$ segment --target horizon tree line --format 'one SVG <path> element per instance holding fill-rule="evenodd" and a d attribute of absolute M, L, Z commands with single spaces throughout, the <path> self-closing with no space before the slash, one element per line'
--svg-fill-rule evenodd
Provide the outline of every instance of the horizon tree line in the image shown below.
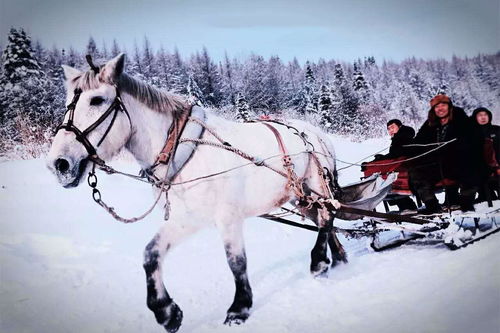
<path fill-rule="evenodd" d="M 412 126 L 419 126 L 427 116 L 428 102 L 437 93 L 445 93 L 451 97 L 454 103 L 468 111 L 480 106 L 494 110 L 500 100 L 500 53 L 461 58 L 455 56 L 449 61 L 444 59 L 424 60 L 413 57 L 397 63 L 384 60 L 380 65 L 373 56 L 358 59 L 352 63 L 321 59 L 316 62 L 307 61 L 303 66 L 295 59 L 285 63 L 277 56 L 265 57 L 255 54 L 243 59 L 225 57 L 217 62 L 210 57 L 207 48 L 183 58 L 176 48 L 171 52 L 161 47 L 155 50 L 146 36 L 141 47 L 135 44 L 132 52 L 127 52 L 127 73 L 160 88 L 185 96 L 188 101 L 214 110 L 218 113 L 235 120 L 244 121 L 263 115 L 284 119 L 292 117 L 306 119 L 334 134 L 350 136 L 358 140 L 383 134 L 387 119 L 398 118 Z M 52 130 L 58 125 L 65 110 L 64 74 L 60 65 L 64 64 L 83 69 L 87 68 L 84 55 L 90 54 L 96 64 L 101 64 L 124 51 L 114 39 L 109 50 L 105 44 L 99 48 L 91 36 L 85 50 L 46 48 L 38 41 L 32 45 L 30 37 L 21 29 L 11 28 L 0 65 L 0 155 L 22 145 L 40 146 L 31 155 L 36 156 L 47 145 Z"/>

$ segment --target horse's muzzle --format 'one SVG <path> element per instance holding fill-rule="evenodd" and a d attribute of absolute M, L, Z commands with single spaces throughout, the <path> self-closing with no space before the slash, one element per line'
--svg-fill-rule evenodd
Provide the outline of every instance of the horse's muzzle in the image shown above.
<path fill-rule="evenodd" d="M 78 161 L 74 161 L 73 159 L 66 157 L 58 157 L 54 162 L 49 164 L 48 166 L 56 176 L 61 184 L 65 188 L 72 188 L 78 186 L 85 172 L 88 162 L 87 158 L 82 159 Z"/>

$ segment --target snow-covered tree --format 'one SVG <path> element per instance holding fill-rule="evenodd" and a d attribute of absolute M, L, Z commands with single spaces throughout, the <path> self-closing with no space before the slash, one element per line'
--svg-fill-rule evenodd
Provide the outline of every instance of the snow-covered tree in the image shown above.
<path fill-rule="evenodd" d="M 0 135 L 3 139 L 2 147 L 4 148 L 10 144 L 43 138 L 44 133 L 52 128 L 54 116 L 55 97 L 51 90 L 52 86 L 35 57 L 31 44 L 31 40 L 22 29 L 17 30 L 12 28 L 8 37 L 8 42 L 3 53 L 2 60 L 3 72 L 0 81 Z"/>
<path fill-rule="evenodd" d="M 203 93 L 206 104 L 215 107 L 219 106 L 221 101 L 221 80 L 217 66 L 215 64 L 210 57 L 206 48 L 204 47 L 201 54 L 195 55 L 191 60 L 191 66 L 194 76 L 199 87 Z"/>
<path fill-rule="evenodd" d="M 336 64 L 335 67 L 334 78 L 332 90 L 333 90 L 333 124 L 335 129 L 340 133 L 347 134 L 356 133 L 359 129 L 359 127 L 362 123 L 362 118 L 359 112 L 359 101 L 352 89 L 352 85 L 348 82 L 344 74 L 344 70 L 341 64 Z"/>
<path fill-rule="evenodd" d="M 247 122 L 251 120 L 250 112 L 250 108 L 247 101 L 242 93 L 237 93 L 236 98 L 237 119 L 243 122 Z"/>
<path fill-rule="evenodd" d="M 219 65 L 220 70 L 221 84 L 221 88 L 222 102 L 221 100 L 222 105 L 235 105 L 236 103 L 235 84 L 234 80 L 235 80 L 233 73 L 233 65 L 230 61 L 226 51 L 224 58 L 224 62 Z"/>
<path fill-rule="evenodd" d="M 93 60 L 96 65 L 103 61 L 102 56 L 98 49 L 95 41 L 93 37 L 91 36 L 89 39 L 89 40 L 86 47 L 86 56 L 87 54 L 91 56 Z"/>
<path fill-rule="evenodd" d="M 253 54 L 246 62 L 243 67 L 242 80 L 242 93 L 246 98 L 251 109 L 258 112 L 262 111 L 266 113 L 269 108 L 267 104 L 268 101 L 265 95 L 265 81 L 266 63 L 263 57 Z"/>
<path fill-rule="evenodd" d="M 281 109 L 282 103 L 282 89 L 283 85 L 282 72 L 282 64 L 280 58 L 276 56 L 274 56 L 269 59 L 264 79 L 264 94 L 269 111 L 269 112 L 274 113 Z"/>
<path fill-rule="evenodd" d="M 111 55 L 110 53 L 111 58 L 113 58 L 117 56 L 117 55 L 121 53 L 120 47 L 119 46 L 116 40 L 117 39 L 113 39 L 111 51 Z"/>
<path fill-rule="evenodd" d="M 331 91 L 328 84 L 322 84 L 320 90 L 320 95 L 318 104 L 319 108 L 321 125 L 326 128 L 330 128 L 333 124 L 332 119 L 332 112 L 333 108 L 331 95 Z"/>
<path fill-rule="evenodd" d="M 3 73 L 7 82 L 14 84 L 29 77 L 34 76 L 39 77 L 41 74 L 41 68 L 34 55 L 30 39 L 22 29 L 18 30 L 11 28 L 8 38 L 8 43 L 3 53 Z"/>
<path fill-rule="evenodd" d="M 313 114 L 317 112 L 317 96 L 316 81 L 310 62 L 307 62 L 305 69 L 305 81 L 303 86 L 299 94 L 298 110 L 304 114 Z"/>
<path fill-rule="evenodd" d="M 142 51 L 142 59 L 140 60 L 142 73 L 145 81 L 149 83 L 154 85 L 158 85 L 159 81 L 157 67 L 155 63 L 154 55 L 148 38 L 144 36 L 144 43 Z"/>
<path fill-rule="evenodd" d="M 179 50 L 175 48 L 174 52 L 170 58 L 170 65 L 171 71 L 168 80 L 168 86 L 171 91 L 178 93 L 185 94 L 186 92 L 187 83 L 188 79 L 186 67 L 180 55 Z"/>
<path fill-rule="evenodd" d="M 197 83 L 193 76 L 193 73 L 189 73 L 188 76 L 187 92 L 188 100 L 191 104 L 200 106 L 204 106 L 204 96 Z"/>

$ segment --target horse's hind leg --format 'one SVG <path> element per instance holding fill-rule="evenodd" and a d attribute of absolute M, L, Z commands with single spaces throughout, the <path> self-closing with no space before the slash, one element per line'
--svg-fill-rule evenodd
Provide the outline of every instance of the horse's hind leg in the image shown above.
<path fill-rule="evenodd" d="M 165 328 L 167 332 L 176 332 L 182 323 L 183 315 L 182 311 L 169 295 L 162 281 L 162 271 L 161 264 L 164 257 L 169 250 L 184 237 L 191 233 L 187 228 L 176 227 L 176 225 L 173 221 L 169 221 L 164 226 L 149 243 L 145 249 L 143 266 L 146 274 L 147 290 L 147 306 L 155 315 L 157 322 Z"/>
<path fill-rule="evenodd" d="M 224 324 L 230 325 L 243 323 L 249 316 L 249 311 L 252 305 L 252 292 L 247 275 L 247 261 L 244 246 L 242 226 L 242 221 L 230 223 L 218 223 L 223 239 L 228 264 L 234 276 L 235 284 L 236 288 L 233 302 L 227 311 L 227 315 Z"/>

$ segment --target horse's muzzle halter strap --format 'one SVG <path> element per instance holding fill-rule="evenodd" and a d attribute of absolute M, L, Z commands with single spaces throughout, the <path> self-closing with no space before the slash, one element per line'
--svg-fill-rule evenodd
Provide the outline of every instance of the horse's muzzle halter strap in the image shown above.
<path fill-rule="evenodd" d="M 98 148 L 110 131 L 113 125 L 119 110 L 125 113 L 129 121 L 130 126 L 132 126 L 130 116 L 121 99 L 118 89 L 116 89 L 116 96 L 114 100 L 105 112 L 92 124 L 83 131 L 77 128 L 74 124 L 74 112 L 82 91 L 81 89 L 75 89 L 73 98 L 71 102 L 67 107 L 67 113 L 69 112 L 68 121 L 58 126 L 55 133 L 62 129 L 74 133 L 77 141 L 83 145 L 89 154 L 89 158 L 95 162 L 104 163 L 98 156 L 96 150 L 87 137 L 89 133 L 98 127 L 101 123 L 105 121 L 112 112 L 114 112 L 111 121 L 104 134 L 98 142 L 97 145 Z"/>

